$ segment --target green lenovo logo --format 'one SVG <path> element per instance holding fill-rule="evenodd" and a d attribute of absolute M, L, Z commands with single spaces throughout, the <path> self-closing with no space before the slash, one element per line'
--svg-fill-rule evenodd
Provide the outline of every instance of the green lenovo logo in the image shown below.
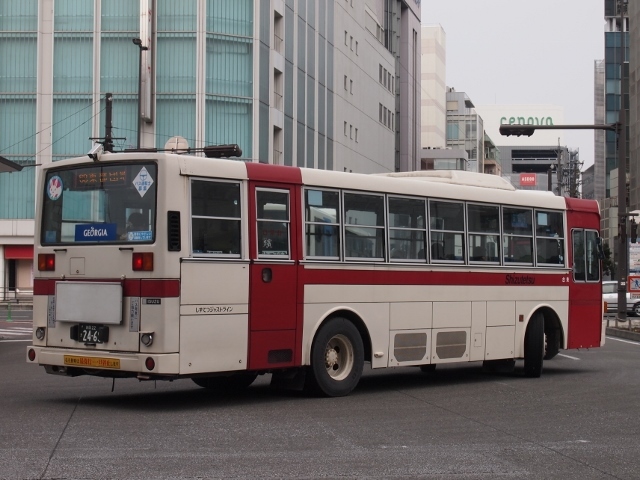
<path fill-rule="evenodd" d="M 507 124 L 511 125 L 515 124 L 524 125 L 554 125 L 552 117 L 535 117 L 531 116 L 527 117 L 515 117 L 501 117 L 500 122 L 501 125 Z"/>

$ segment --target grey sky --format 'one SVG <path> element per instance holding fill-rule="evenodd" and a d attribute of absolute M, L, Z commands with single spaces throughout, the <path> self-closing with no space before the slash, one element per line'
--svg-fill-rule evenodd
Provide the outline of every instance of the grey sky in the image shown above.
<path fill-rule="evenodd" d="M 491 104 L 552 104 L 564 107 L 564 123 L 569 124 L 594 124 L 594 60 L 604 59 L 604 0 L 422 0 L 422 24 L 440 24 L 446 32 L 447 85 L 467 94 L 476 105 Z M 564 140 L 569 148 L 579 148 L 580 156 L 586 167 L 594 163 L 593 131 L 564 131 Z M 499 144 L 501 139 L 493 139 Z"/>

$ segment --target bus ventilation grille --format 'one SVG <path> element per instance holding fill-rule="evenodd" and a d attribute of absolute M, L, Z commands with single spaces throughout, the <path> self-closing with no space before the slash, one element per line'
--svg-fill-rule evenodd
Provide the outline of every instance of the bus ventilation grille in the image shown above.
<path fill-rule="evenodd" d="M 394 354 L 395 358 L 398 362 L 417 361 L 423 360 L 427 352 L 427 333 L 407 333 L 405 334 L 396 334 L 394 344 Z"/>
<path fill-rule="evenodd" d="M 280 350 L 272 350 L 268 352 L 268 364 L 283 363 L 287 363 L 292 361 L 292 349 L 282 349 Z"/>
<path fill-rule="evenodd" d="M 466 351 L 466 340 L 467 336 L 466 331 L 454 331 L 450 332 L 438 332 L 436 338 L 436 355 L 441 359 L 462 358 Z"/>
<path fill-rule="evenodd" d="M 180 218 L 180 212 L 176 211 L 168 211 L 167 215 L 168 233 L 168 251 L 181 251 Z"/>

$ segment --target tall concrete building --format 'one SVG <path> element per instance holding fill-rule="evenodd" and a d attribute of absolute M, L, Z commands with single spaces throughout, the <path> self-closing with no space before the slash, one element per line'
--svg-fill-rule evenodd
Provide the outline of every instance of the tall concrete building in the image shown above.
<path fill-rule="evenodd" d="M 478 114 L 473 103 L 466 93 L 462 92 L 457 92 L 453 87 L 449 87 L 446 94 L 447 124 L 447 148 L 462 150 L 466 152 L 468 161 L 467 166 L 468 171 L 484 173 L 484 125 L 482 117 Z"/>
<path fill-rule="evenodd" d="M 611 124 L 618 122 L 621 105 L 628 109 L 629 103 L 629 52 L 630 48 L 629 33 L 629 17 L 626 8 L 627 2 L 623 0 L 604 0 L 605 34 L 604 76 L 603 90 L 599 90 L 604 106 L 604 123 Z M 619 165 L 616 132 L 612 131 L 606 131 L 603 136 L 596 135 L 595 149 L 603 148 L 595 153 L 594 161 L 602 165 L 604 176 L 604 198 L 600 201 L 601 209 L 601 236 L 612 248 L 616 252 L 618 228 L 618 174 L 617 170 Z M 629 154 L 630 150 L 629 134 L 627 135 L 627 174 L 630 170 Z M 598 188 L 599 179 L 597 170 L 595 181 Z M 596 101 L 596 121 L 598 121 L 598 110 Z M 603 144 L 598 142 L 598 138 L 604 138 Z M 628 2 L 632 9 L 635 2 Z M 623 60 L 624 68 L 620 68 L 621 60 Z M 622 10 L 622 19 L 620 9 L 621 5 L 625 6 Z M 596 88 L 600 87 L 596 78 Z M 631 115 L 626 114 L 628 121 Z M 596 191 L 597 196 L 601 193 Z"/>
<path fill-rule="evenodd" d="M 640 6 L 637 1 L 629 2 L 629 36 L 630 40 L 629 59 L 629 164 L 629 171 L 630 175 L 629 190 L 629 202 L 630 210 L 640 210 L 640 89 Z"/>
<path fill-rule="evenodd" d="M 446 103 L 447 99 L 446 74 L 446 33 L 440 25 L 422 25 L 422 37 L 421 66 L 422 70 L 421 81 L 422 90 L 421 109 L 421 119 L 422 125 L 421 144 L 423 148 L 436 149 L 445 148 L 447 144 L 446 131 L 447 114 Z"/>
<path fill-rule="evenodd" d="M 93 145 L 89 139 L 104 136 L 105 93 L 113 93 L 113 121 L 116 150 L 138 146 L 163 148 L 168 139 L 179 134 L 194 148 L 215 144 L 236 143 L 243 149 L 242 161 L 302 166 L 323 169 L 369 173 L 416 170 L 420 161 L 420 0 L 411 0 L 23 0 L 1 0 L 0 11 L 0 155 L 26 167 L 19 173 L 0 173 L 0 301 L 15 295 L 16 289 L 31 287 L 35 179 L 38 166 L 71 156 L 84 155 Z"/>

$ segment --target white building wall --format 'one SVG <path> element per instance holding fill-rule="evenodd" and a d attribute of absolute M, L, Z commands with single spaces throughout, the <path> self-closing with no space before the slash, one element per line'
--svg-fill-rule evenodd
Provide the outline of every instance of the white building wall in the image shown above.
<path fill-rule="evenodd" d="M 446 148 L 446 33 L 440 25 L 422 25 L 421 78 L 421 148 Z"/>
<path fill-rule="evenodd" d="M 335 98 L 334 105 L 334 136 L 335 144 L 334 169 L 338 171 L 350 171 L 362 173 L 394 172 L 395 132 L 379 122 L 379 105 L 383 103 L 390 111 L 395 111 L 395 96 L 379 82 L 379 69 L 380 65 L 395 76 L 395 65 L 393 56 L 376 38 L 371 26 L 365 27 L 373 18 L 381 22 L 376 13 L 361 2 L 336 2 L 335 6 L 334 73 Z"/>
<path fill-rule="evenodd" d="M 421 35 L 420 10 L 419 0 L 410 0 L 402 5 L 408 7 L 401 10 L 402 14 L 400 20 L 398 30 L 400 46 L 399 45 L 400 93 L 398 110 L 400 115 L 399 142 L 400 157 L 398 167 L 400 171 L 414 171 L 420 169 L 421 146 L 421 114 L 420 110 L 421 92 L 420 79 L 421 75 L 420 40 Z"/>

